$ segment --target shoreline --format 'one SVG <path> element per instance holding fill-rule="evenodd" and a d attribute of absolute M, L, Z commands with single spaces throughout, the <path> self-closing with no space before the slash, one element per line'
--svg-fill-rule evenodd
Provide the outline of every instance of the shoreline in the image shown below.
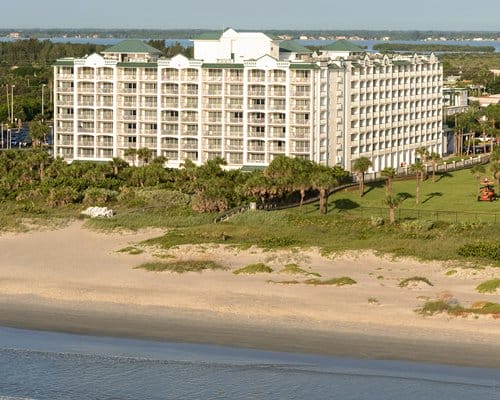
<path fill-rule="evenodd" d="M 452 276 L 445 274 L 451 267 L 441 263 L 426 263 L 416 260 L 379 257 L 370 252 L 345 254 L 331 258 L 322 256 L 318 249 L 270 251 L 254 248 L 244 250 L 212 245 L 188 245 L 166 250 L 141 246 L 140 241 L 163 234 L 159 229 L 136 232 L 98 232 L 86 229 L 80 220 L 56 230 L 0 235 L 0 326 L 83 334 L 205 344 L 364 359 L 401 360 L 465 366 L 500 368 L 500 320 L 489 316 L 454 317 L 444 314 L 426 318 L 414 311 L 430 299 L 451 298 L 468 307 L 478 302 L 499 302 L 499 294 L 478 294 L 475 288 L 479 283 L 499 276 L 499 269 L 489 268 L 474 270 L 460 269 Z M 136 265 L 160 259 L 214 261 L 228 267 L 226 271 L 187 272 L 182 274 L 139 270 Z M 282 272 L 283 267 L 291 263 L 298 264 L 305 272 L 319 274 L 322 280 L 349 275 L 357 284 L 338 287 L 333 285 L 307 285 L 302 283 L 309 275 L 290 275 Z M 259 262 L 270 265 L 274 271 L 268 274 L 236 275 L 231 271 Z M 432 282 L 432 286 L 420 283 L 401 289 L 401 280 L 415 275 L 424 276 Z M 144 251 L 134 256 L 118 250 L 137 245 Z M 280 284 L 291 280 L 301 281 L 296 284 Z"/>
<path fill-rule="evenodd" d="M 322 330 L 291 325 L 262 323 L 218 315 L 207 315 L 187 310 L 111 304 L 103 305 L 97 309 L 87 305 L 23 298 L 8 298 L 0 295 L 0 326 L 37 331 L 48 331 L 82 335 L 123 338 L 169 342 L 202 344 L 280 352 L 318 355 L 344 358 L 417 362 L 456 366 L 500 369 L 500 347 L 494 343 L 472 343 L 465 341 L 452 341 L 442 338 L 430 339 L 411 335 L 411 330 L 394 332 L 388 331 L 388 335 L 371 334 L 369 326 L 360 325 L 345 326 L 339 325 L 338 329 Z"/>

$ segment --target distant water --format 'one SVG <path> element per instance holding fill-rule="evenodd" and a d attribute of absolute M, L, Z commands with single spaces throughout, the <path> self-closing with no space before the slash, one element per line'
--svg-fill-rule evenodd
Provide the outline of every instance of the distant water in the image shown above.
<path fill-rule="evenodd" d="M 463 41 L 452 40 L 448 41 L 396 41 L 368 40 L 363 40 L 359 41 L 351 41 L 351 42 L 360 46 L 364 46 L 369 51 L 373 51 L 373 45 L 381 43 L 394 43 L 417 44 L 433 44 L 456 45 L 485 46 L 492 46 L 495 48 L 495 52 L 500 52 L 500 41 L 471 41 L 473 40 Z M 54 38 L 47 39 L 55 43 L 90 43 L 98 45 L 114 45 L 125 39 L 121 38 L 96 38 L 54 37 Z M 329 40 L 298 40 L 296 41 L 303 45 L 320 46 L 326 46 L 334 41 Z M 184 47 L 193 46 L 193 41 L 189 39 L 166 39 L 165 42 L 168 47 L 176 43 L 180 43 Z M 0 37 L 0 42 L 7 42 L 14 41 L 15 39 L 4 37 Z M 43 38 L 39 40 L 48 40 Z M 146 41 L 150 39 L 142 39 Z"/>
<path fill-rule="evenodd" d="M 329 357 L 240 349 L 216 346 L 156 342 L 152 341 L 85 336 L 4 328 L 0 328 L 0 399 L 33 399 L 37 400 L 82 399 L 152 399 L 359 399 L 380 400 L 384 399 L 498 400 L 500 391 L 500 370 L 457 367 L 401 362 L 340 359 Z"/>
<path fill-rule="evenodd" d="M 361 40 L 359 41 L 351 41 L 351 42 L 367 49 L 369 51 L 373 51 L 373 46 L 377 44 L 386 43 L 393 43 L 416 44 L 422 45 L 429 44 L 445 45 L 478 46 L 491 46 L 495 48 L 495 52 L 500 52 L 500 41 L 431 41 L 411 41 L 397 40 L 393 41 L 371 40 Z M 301 45 L 318 46 L 325 46 L 335 41 L 323 40 L 307 40 L 305 41 L 298 41 Z"/>

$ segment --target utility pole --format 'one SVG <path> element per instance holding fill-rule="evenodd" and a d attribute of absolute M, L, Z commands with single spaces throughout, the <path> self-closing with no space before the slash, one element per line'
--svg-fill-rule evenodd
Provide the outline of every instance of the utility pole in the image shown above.
<path fill-rule="evenodd" d="M 7 103 L 8 119 L 10 123 L 12 123 L 11 118 L 10 108 L 9 93 L 9 86 L 10 85 L 6 84 L 6 95 Z"/>
<path fill-rule="evenodd" d="M 16 85 L 11 85 L 11 124 L 15 123 L 14 122 L 14 102 L 13 93 L 15 86 Z"/>

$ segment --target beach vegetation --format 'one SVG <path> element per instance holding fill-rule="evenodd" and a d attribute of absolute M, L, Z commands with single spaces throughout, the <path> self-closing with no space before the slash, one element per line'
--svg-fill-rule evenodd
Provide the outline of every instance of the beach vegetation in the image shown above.
<path fill-rule="evenodd" d="M 368 298 L 368 303 L 371 304 L 375 305 L 379 305 L 380 303 L 378 299 L 373 297 L 369 297 L 371 298 Z"/>
<path fill-rule="evenodd" d="M 281 284 L 286 285 L 293 285 L 300 284 L 301 282 L 297 280 L 288 280 L 282 281 L 268 280 L 267 283 Z"/>
<path fill-rule="evenodd" d="M 293 263 L 285 265 L 283 269 L 279 271 L 280 273 L 294 275 L 298 275 L 313 276 L 320 277 L 322 276 L 318 273 L 305 270 L 298 265 L 296 264 Z"/>
<path fill-rule="evenodd" d="M 500 279 L 493 279 L 484 282 L 478 285 L 476 289 L 479 293 L 493 293 L 497 292 L 500 288 Z"/>
<path fill-rule="evenodd" d="M 268 273 L 272 273 L 273 269 L 265 264 L 263 263 L 254 263 L 256 264 L 251 264 L 237 270 L 233 271 L 233 274 L 237 275 L 242 274 L 247 274 Z"/>
<path fill-rule="evenodd" d="M 490 315 L 496 318 L 500 318 L 500 304 L 489 302 L 480 302 L 476 303 L 470 308 L 465 307 L 455 302 L 449 302 L 445 300 L 437 300 L 433 301 L 428 301 L 420 308 L 415 311 L 425 316 L 430 316 L 441 313 L 446 313 L 453 316 L 460 316 L 464 317 L 470 315 Z"/>
<path fill-rule="evenodd" d="M 450 269 L 452 270 L 448 270 L 445 274 L 447 276 L 452 276 L 457 274 L 457 270 L 455 269 Z"/>
<path fill-rule="evenodd" d="M 484 240 L 480 242 L 468 243 L 458 248 L 457 254 L 461 256 L 470 258 L 470 257 L 486 259 L 497 261 L 500 261 L 500 241 L 490 241 Z"/>
<path fill-rule="evenodd" d="M 349 277 L 345 277 L 333 278 L 323 280 L 315 278 L 309 279 L 304 281 L 305 284 L 318 286 L 319 285 L 332 285 L 337 286 L 352 285 L 357 283 L 356 281 Z"/>
<path fill-rule="evenodd" d="M 433 285 L 427 278 L 418 276 L 408 278 L 404 279 L 400 282 L 398 286 L 401 287 L 406 287 L 410 286 L 414 284 L 423 283 L 427 284 L 429 286 L 433 286 Z"/>
<path fill-rule="evenodd" d="M 138 255 L 143 253 L 144 251 L 144 250 L 134 246 L 128 246 L 117 251 L 121 253 L 126 253 L 132 255 Z"/>
<path fill-rule="evenodd" d="M 202 272 L 206 270 L 227 270 L 228 268 L 220 264 L 213 261 L 205 260 L 178 260 L 180 261 L 164 262 L 152 262 L 144 263 L 134 268 L 139 269 L 144 269 L 148 271 L 161 272 L 173 272 L 177 273 L 196 272 Z"/>

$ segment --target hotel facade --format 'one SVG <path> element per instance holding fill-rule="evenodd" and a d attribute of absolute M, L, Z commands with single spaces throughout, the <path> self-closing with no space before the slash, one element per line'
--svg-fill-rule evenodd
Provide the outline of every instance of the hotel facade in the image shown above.
<path fill-rule="evenodd" d="M 218 35 L 207 35 L 194 40 L 194 59 L 189 59 L 180 54 L 170 59 L 160 58 L 160 52 L 140 41 L 125 41 L 102 52 L 78 59 L 58 59 L 54 66 L 54 154 L 67 160 L 109 160 L 115 157 L 124 158 L 128 148 L 149 148 L 155 156 L 165 156 L 169 167 L 178 167 L 187 159 L 199 164 L 218 157 L 225 159 L 229 168 L 266 166 L 277 156 L 303 157 L 330 166 L 339 165 L 350 171 L 356 158 L 367 157 L 373 162 L 372 171 L 409 164 L 415 160 L 415 149 L 422 147 L 440 154 L 443 150 L 442 117 L 442 66 L 435 56 L 370 54 L 347 42 L 340 41 L 314 53 L 293 41 L 277 40 L 262 33 L 241 33 L 229 29 Z"/>

